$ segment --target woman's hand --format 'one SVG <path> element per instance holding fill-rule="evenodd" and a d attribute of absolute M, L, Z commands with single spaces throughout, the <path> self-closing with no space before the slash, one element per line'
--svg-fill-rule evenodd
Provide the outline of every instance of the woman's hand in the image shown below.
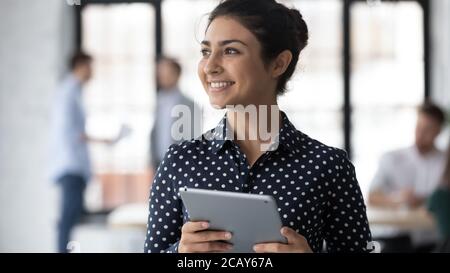
<path fill-rule="evenodd" d="M 279 253 L 313 253 L 305 237 L 297 233 L 292 229 L 288 227 L 284 227 L 280 230 L 282 235 L 287 238 L 288 242 L 287 244 L 279 243 L 266 243 L 256 244 L 254 247 L 254 251 L 258 253 L 270 253 L 274 252 Z"/>
<path fill-rule="evenodd" d="M 232 249 L 232 245 L 221 241 L 231 239 L 232 235 L 230 232 L 222 231 L 212 231 L 206 230 L 210 227 L 208 222 L 198 222 L 187 222 L 183 225 L 182 229 L 182 233 L 178 248 L 179 253 L 207 252 L 223 252 L 228 251 Z"/>

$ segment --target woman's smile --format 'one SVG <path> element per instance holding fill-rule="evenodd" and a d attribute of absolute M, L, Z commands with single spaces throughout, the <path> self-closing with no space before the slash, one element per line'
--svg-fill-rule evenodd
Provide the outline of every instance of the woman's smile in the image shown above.
<path fill-rule="evenodd" d="M 236 83 L 233 81 L 209 81 L 208 84 L 208 91 L 212 93 L 224 92 L 230 90 L 230 87 L 234 85 Z"/>

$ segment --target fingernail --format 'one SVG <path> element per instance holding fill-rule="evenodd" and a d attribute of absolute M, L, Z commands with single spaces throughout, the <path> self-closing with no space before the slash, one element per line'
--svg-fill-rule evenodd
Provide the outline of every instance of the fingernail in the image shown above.
<path fill-rule="evenodd" d="M 253 246 L 253 249 L 255 252 L 258 251 L 258 246 L 254 245 L 256 246 Z"/>
<path fill-rule="evenodd" d="M 205 228 L 208 228 L 209 227 L 209 223 L 205 222 L 201 225 Z"/>
<path fill-rule="evenodd" d="M 224 237 L 227 239 L 231 239 L 232 235 L 232 234 L 228 232 L 224 234 L 226 235 Z"/>

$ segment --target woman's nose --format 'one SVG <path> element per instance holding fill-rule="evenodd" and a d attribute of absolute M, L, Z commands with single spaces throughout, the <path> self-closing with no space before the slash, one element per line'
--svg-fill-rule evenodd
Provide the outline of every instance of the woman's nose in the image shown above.
<path fill-rule="evenodd" d="M 213 55 L 211 55 L 208 59 L 208 60 L 204 68 L 205 75 L 206 74 L 218 74 L 222 72 L 223 70 L 222 66 L 220 64 L 220 60 L 219 62 L 218 58 Z"/>

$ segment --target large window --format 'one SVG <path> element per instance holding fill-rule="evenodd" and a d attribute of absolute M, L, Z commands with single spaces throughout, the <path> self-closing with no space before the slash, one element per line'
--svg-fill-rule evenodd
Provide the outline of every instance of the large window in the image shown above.
<path fill-rule="evenodd" d="M 291 0 L 289 1 L 281 1 L 289 7 L 294 7 L 299 9 L 308 25 L 309 31 L 309 44 L 301 54 L 296 72 L 288 85 L 288 92 L 279 99 L 280 108 L 285 109 L 294 125 L 303 132 L 329 145 L 344 148 L 342 129 L 343 84 L 341 71 L 342 55 L 342 28 L 340 23 L 342 18 L 342 2 L 338 0 L 298 1 Z"/>
<path fill-rule="evenodd" d="M 351 10 L 351 43 L 352 49 L 351 94 L 353 110 L 352 117 L 353 124 L 352 139 L 354 155 L 354 162 L 358 172 L 359 181 L 365 192 L 377 168 L 379 158 L 383 152 L 413 144 L 416 113 L 416 106 L 423 101 L 424 93 L 424 69 L 423 12 L 421 6 L 416 2 L 379 3 L 375 5 L 370 5 L 365 2 L 352 3 Z"/>
<path fill-rule="evenodd" d="M 128 124 L 132 130 L 132 134 L 114 147 L 106 147 L 102 145 L 91 145 L 91 154 L 98 184 L 103 198 L 96 198 L 102 200 L 101 204 L 97 204 L 104 208 L 111 208 L 123 203 L 145 201 L 148 195 L 148 188 L 150 180 L 147 168 L 149 145 L 149 133 L 153 121 L 152 116 L 154 104 L 154 26 L 154 14 L 152 6 L 148 4 L 135 3 L 131 4 L 97 5 L 92 3 L 84 8 L 82 14 L 82 48 L 94 56 L 93 68 L 94 76 L 86 88 L 85 97 L 87 115 L 88 119 L 87 126 L 88 133 L 95 136 L 114 136 L 121 124 Z"/>

